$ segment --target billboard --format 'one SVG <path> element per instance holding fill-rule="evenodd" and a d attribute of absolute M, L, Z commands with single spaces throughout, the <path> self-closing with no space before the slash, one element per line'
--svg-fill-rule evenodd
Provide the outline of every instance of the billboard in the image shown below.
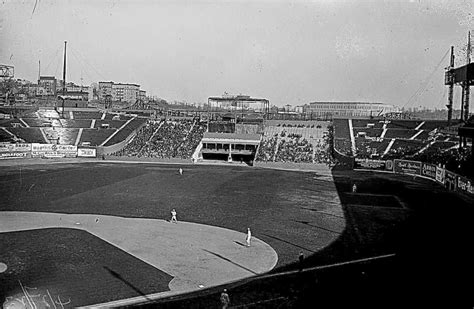
<path fill-rule="evenodd" d="M 458 176 L 457 181 L 458 179 L 457 186 L 458 190 L 466 193 L 473 194 L 474 194 L 474 185 L 469 179 L 464 177 Z"/>
<path fill-rule="evenodd" d="M 457 174 L 451 172 L 447 170 L 445 170 L 445 185 L 448 189 L 452 190 L 456 190 L 457 186 Z"/>
<path fill-rule="evenodd" d="M 44 144 L 32 143 L 31 149 L 32 157 L 45 157 L 49 158 L 66 157 L 77 157 L 77 146 L 71 145 Z"/>
<path fill-rule="evenodd" d="M 436 167 L 436 181 L 441 183 L 444 184 L 445 182 L 445 169 L 440 167 Z"/>
<path fill-rule="evenodd" d="M 0 152 L 0 159 L 5 159 L 22 158 L 26 158 L 28 154 L 27 152 Z"/>
<path fill-rule="evenodd" d="M 78 148 L 78 153 L 77 151 L 78 157 L 96 157 L 96 149 L 94 148 Z"/>
<path fill-rule="evenodd" d="M 17 152 L 30 152 L 31 150 L 31 144 L 25 143 L 19 143 L 17 144 L 0 144 L 0 153 L 4 153 L 6 152 L 10 153 Z"/>
<path fill-rule="evenodd" d="M 368 159 L 356 158 L 355 161 L 354 168 L 366 169 L 379 170 L 386 170 L 386 161 L 382 160 Z"/>
<path fill-rule="evenodd" d="M 398 173 L 409 174 L 417 175 L 421 175 L 422 165 L 422 163 L 418 161 L 401 160 L 395 159 L 394 162 L 394 172 Z"/>
<path fill-rule="evenodd" d="M 422 163 L 421 175 L 432 179 L 436 179 L 436 176 L 437 166 L 432 164 Z"/>

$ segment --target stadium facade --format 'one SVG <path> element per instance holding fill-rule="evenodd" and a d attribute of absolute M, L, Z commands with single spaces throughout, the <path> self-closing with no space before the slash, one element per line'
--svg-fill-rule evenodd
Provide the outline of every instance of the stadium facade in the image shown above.
<path fill-rule="evenodd" d="M 317 117 L 337 117 L 335 118 L 344 117 L 365 117 L 376 116 L 398 111 L 398 109 L 396 106 L 383 103 L 359 102 L 310 102 L 309 105 L 307 112 L 308 112 Z"/>

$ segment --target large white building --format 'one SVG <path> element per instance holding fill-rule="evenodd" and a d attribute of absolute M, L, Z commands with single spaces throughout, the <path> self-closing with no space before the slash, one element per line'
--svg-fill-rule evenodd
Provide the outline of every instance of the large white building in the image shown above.
<path fill-rule="evenodd" d="M 337 117 L 366 117 L 382 115 L 387 113 L 394 112 L 399 110 L 396 106 L 383 103 L 357 102 L 310 102 L 306 113 L 310 113 L 316 117 L 330 117 L 328 118 Z"/>
<path fill-rule="evenodd" d="M 107 96 L 111 96 L 112 101 L 118 101 L 131 103 L 135 103 L 139 99 L 141 94 L 145 94 L 144 90 L 140 90 L 140 85 L 136 84 L 122 83 L 115 83 L 111 81 L 109 82 L 99 82 L 99 100 L 104 101 Z M 140 92 L 143 91 L 143 93 Z"/>

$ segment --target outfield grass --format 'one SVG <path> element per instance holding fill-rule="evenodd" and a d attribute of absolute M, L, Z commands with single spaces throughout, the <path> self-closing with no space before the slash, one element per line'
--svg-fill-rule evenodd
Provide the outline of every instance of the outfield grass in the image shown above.
<path fill-rule="evenodd" d="M 170 209 L 175 207 L 181 220 L 224 227 L 245 232 L 247 227 L 251 227 L 255 236 L 270 244 L 278 252 L 279 260 L 274 273 L 298 269 L 297 256 L 301 250 L 306 255 L 304 267 L 329 264 L 378 255 L 395 253 L 396 257 L 388 260 L 299 274 L 290 274 L 228 287 L 233 304 L 240 305 L 269 300 L 254 306 L 272 308 L 280 305 L 284 308 L 300 308 L 308 306 L 331 307 L 354 304 L 381 308 L 411 305 L 410 296 L 426 305 L 451 300 L 454 304 L 473 305 L 471 293 L 473 285 L 469 282 L 473 276 L 471 247 L 472 237 L 473 199 L 450 193 L 437 184 L 423 179 L 398 175 L 339 171 L 329 179 L 315 174 L 240 167 L 184 166 L 184 176 L 178 177 L 177 167 L 158 165 L 118 165 L 103 163 L 91 164 L 24 167 L 20 174 L 18 166 L 1 170 L 0 210 L 87 213 L 147 218 L 168 218 Z M 159 301 L 160 306 L 166 308 L 206 308 L 218 306 L 220 288 Z M 358 194 L 349 193 L 354 181 L 358 186 Z M 154 279 L 146 274 L 140 280 L 147 282 Z"/>

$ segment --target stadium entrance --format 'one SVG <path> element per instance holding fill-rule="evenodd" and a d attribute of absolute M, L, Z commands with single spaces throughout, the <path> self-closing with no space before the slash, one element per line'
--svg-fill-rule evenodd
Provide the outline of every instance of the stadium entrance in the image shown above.
<path fill-rule="evenodd" d="M 262 135 L 256 134 L 247 134 L 225 133 L 215 133 L 205 132 L 201 143 L 198 147 L 198 160 L 213 160 L 231 162 L 239 162 L 253 165 L 260 141 Z"/>

